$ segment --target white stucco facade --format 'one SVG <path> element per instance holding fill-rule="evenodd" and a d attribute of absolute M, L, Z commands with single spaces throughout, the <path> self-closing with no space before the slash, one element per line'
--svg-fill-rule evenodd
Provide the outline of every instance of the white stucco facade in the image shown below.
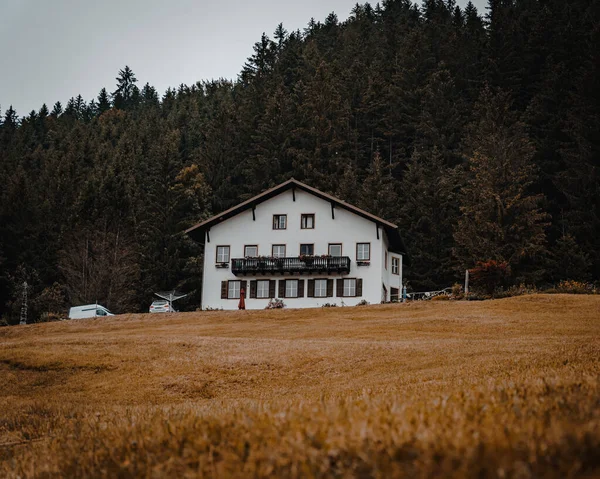
<path fill-rule="evenodd" d="M 364 299 L 371 304 L 389 301 L 392 288 L 400 290 L 402 282 L 402 254 L 389 252 L 388 238 L 382 225 L 301 189 L 287 189 L 276 195 L 219 222 L 204 231 L 204 258 L 202 300 L 202 308 L 238 309 L 239 298 L 236 293 L 238 286 L 246 290 L 246 309 L 265 309 L 270 298 L 251 298 L 251 281 L 264 280 L 275 281 L 274 296 L 283 300 L 287 308 L 319 307 L 326 303 L 341 305 L 355 305 Z M 329 273 L 312 271 L 242 272 L 234 267 L 234 260 L 245 258 L 245 247 L 256 245 L 258 256 L 272 257 L 274 245 L 285 245 L 285 258 L 300 257 L 302 244 L 313 245 L 314 258 L 329 254 L 329 244 L 342 244 L 341 256 L 349 258 L 349 271 Z M 333 280 L 333 291 L 329 290 L 327 297 L 309 297 L 309 280 L 326 279 Z M 281 297 L 280 293 L 286 288 L 279 281 L 296 280 L 303 281 L 299 297 Z M 368 264 L 357 265 L 357 243 L 370 243 L 370 256 Z M 337 280 L 356 279 L 345 284 L 362 286 L 361 295 L 346 296 L 343 287 L 339 290 Z M 273 229 L 274 215 L 286 215 L 286 229 Z M 301 228 L 301 215 L 314 215 L 314 228 Z M 396 258 L 399 267 L 392 271 L 392 258 Z M 229 254 L 226 262 L 222 254 L 228 250 Z M 229 287 L 230 282 L 242 281 L 239 285 L 235 284 Z M 220 249 L 221 256 L 217 258 L 218 247 L 226 247 Z M 256 286 L 255 282 L 253 290 L 255 296 Z M 245 264 L 238 261 L 236 265 Z"/>

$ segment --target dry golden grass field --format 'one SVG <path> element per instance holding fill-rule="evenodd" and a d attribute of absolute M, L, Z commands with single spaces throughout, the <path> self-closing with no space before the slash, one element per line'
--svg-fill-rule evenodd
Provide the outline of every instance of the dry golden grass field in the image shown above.
<path fill-rule="evenodd" d="M 482 302 L 434 302 L 328 309 L 181 313 L 169 315 L 125 315 L 107 319 L 69 321 L 0 329 L 0 477 L 251 477 L 600 477 L 600 296 L 539 295 Z"/>

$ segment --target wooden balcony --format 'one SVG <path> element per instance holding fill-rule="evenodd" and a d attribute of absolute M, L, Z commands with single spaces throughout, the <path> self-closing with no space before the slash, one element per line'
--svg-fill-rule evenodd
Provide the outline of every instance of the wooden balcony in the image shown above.
<path fill-rule="evenodd" d="M 334 257 L 296 257 L 274 258 L 256 258 L 232 259 L 232 273 L 237 276 L 253 275 L 284 274 L 348 274 L 350 271 L 350 258 L 346 256 Z"/>

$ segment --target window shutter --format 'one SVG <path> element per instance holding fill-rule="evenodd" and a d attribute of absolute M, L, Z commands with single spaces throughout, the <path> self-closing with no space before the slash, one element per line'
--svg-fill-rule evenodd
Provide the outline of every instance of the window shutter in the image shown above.
<path fill-rule="evenodd" d="M 245 297 L 248 298 L 249 291 L 248 290 L 248 281 L 241 281 L 240 286 L 240 295 L 241 293 L 241 289 L 244 289 L 245 293 Z"/>
<path fill-rule="evenodd" d="M 356 278 L 356 296 L 358 297 L 362 296 L 363 290 L 363 280 L 362 278 L 358 278 L 357 280 Z"/>
<path fill-rule="evenodd" d="M 279 298 L 284 298 L 285 296 L 285 280 L 281 279 L 279 281 Z"/>
<path fill-rule="evenodd" d="M 299 298 L 304 297 L 304 283 L 305 283 L 304 279 L 299 279 L 298 282 L 298 286 L 297 295 Z"/>
<path fill-rule="evenodd" d="M 307 292 L 307 297 L 314 297 L 315 285 L 315 280 L 313 279 L 308 279 Z"/>
<path fill-rule="evenodd" d="M 327 282 L 327 294 L 326 292 L 327 297 L 333 297 L 334 284 L 334 280 L 332 279 L 328 279 Z"/>
<path fill-rule="evenodd" d="M 228 295 L 228 282 L 226 281 L 222 281 L 221 284 L 221 299 L 227 299 Z"/>
<path fill-rule="evenodd" d="M 269 280 L 269 298 L 275 298 L 276 296 L 275 291 L 276 293 L 276 280 Z"/>
<path fill-rule="evenodd" d="M 249 297 L 252 298 L 256 298 L 257 296 L 257 281 L 255 280 L 251 280 L 250 282 L 250 286 Z"/>
<path fill-rule="evenodd" d="M 337 288 L 336 295 L 338 297 L 343 297 L 343 279 L 337 279 L 337 283 L 336 284 Z"/>

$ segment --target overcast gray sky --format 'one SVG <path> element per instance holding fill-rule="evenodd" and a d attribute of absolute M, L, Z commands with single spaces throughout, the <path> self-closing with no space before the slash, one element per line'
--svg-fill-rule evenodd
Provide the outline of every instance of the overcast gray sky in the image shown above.
<path fill-rule="evenodd" d="M 270 35 L 281 21 L 288 31 L 304 28 L 311 17 L 321 22 L 333 10 L 341 21 L 347 18 L 356 0 L 256 0 L 252 1 L 232 0 L 219 2 L 203 0 L 0 0 L 0 107 L 3 113 L 12 104 L 21 117 L 33 109 L 38 110 L 44 102 L 51 108 L 56 101 L 66 102 L 70 97 L 81 94 L 87 102 L 96 97 L 102 86 L 113 91 L 118 70 L 129 64 L 141 85 L 149 82 L 162 94 L 168 87 L 216 78 L 236 78 L 246 58 L 252 54 L 252 47 L 264 31 Z M 472 0 L 482 15 L 488 0 Z M 458 5 L 465 6 L 468 0 L 458 0 Z"/>

